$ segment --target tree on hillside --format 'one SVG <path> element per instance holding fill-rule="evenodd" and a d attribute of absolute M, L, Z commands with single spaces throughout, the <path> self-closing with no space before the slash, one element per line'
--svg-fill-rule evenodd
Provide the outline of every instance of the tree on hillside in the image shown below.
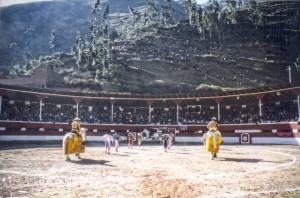
<path fill-rule="evenodd" d="M 256 30 L 258 29 L 258 26 L 262 26 L 263 24 L 263 18 L 264 16 L 262 11 L 260 7 L 256 1 L 257 0 L 249 0 L 249 6 L 248 8 L 250 12 L 250 16 L 249 17 L 251 21 L 252 21 L 255 26 Z"/>
<path fill-rule="evenodd" d="M 294 18 L 291 23 L 291 26 L 293 30 L 292 31 L 296 32 L 300 32 L 300 9 L 298 9 L 294 15 L 295 15 Z M 291 38 L 292 37 L 288 38 L 291 39 Z M 298 70 L 299 72 L 300 70 L 300 69 Z M 300 53 L 299 56 L 300 58 Z M 299 40 L 299 37 L 298 38 Z M 299 48 L 298 49 L 299 51 Z"/>
<path fill-rule="evenodd" d="M 23 40 L 24 48 L 29 47 L 29 44 L 31 40 L 32 33 L 32 29 L 29 28 L 25 30 L 23 34 Z"/>
<path fill-rule="evenodd" d="M 197 9 L 197 16 L 196 14 L 197 18 L 197 29 L 200 34 L 202 33 L 203 39 L 207 38 L 205 36 L 205 34 L 203 22 L 203 10 L 201 6 L 200 5 Z"/>
<path fill-rule="evenodd" d="M 203 27 L 209 32 L 210 38 L 213 38 L 215 32 L 220 40 L 220 36 L 221 38 L 220 31 L 219 14 L 222 8 L 222 6 L 219 2 L 218 0 L 210 0 L 208 5 L 205 11 L 204 11 L 202 20 L 203 22 Z"/>
<path fill-rule="evenodd" d="M 89 71 L 95 71 L 95 81 L 111 78 L 114 74 L 110 67 L 111 65 L 111 57 L 112 46 L 111 44 L 118 35 L 116 31 L 112 31 L 110 34 L 109 28 L 110 30 L 109 11 L 109 4 L 107 4 L 104 11 L 101 17 L 100 7 L 94 8 L 94 23 L 93 28 L 95 28 L 94 34 L 95 36 L 95 42 L 91 44 L 92 46 L 87 50 L 88 54 L 89 64 Z M 98 6 L 98 3 L 94 4 Z"/>
<path fill-rule="evenodd" d="M 161 10 L 161 15 L 160 20 L 161 18 L 161 24 L 165 26 L 168 26 L 172 24 L 173 22 L 173 10 L 171 2 L 171 0 L 163 0 L 163 2 Z"/>
<path fill-rule="evenodd" d="M 109 4 L 107 4 L 103 12 L 101 12 L 100 0 L 97 0 L 94 7 L 93 6 L 89 37 L 87 40 L 83 40 L 80 31 L 77 32 L 76 39 L 71 51 L 77 64 L 77 71 L 73 73 L 76 75 L 80 72 L 87 72 L 91 78 L 93 78 L 97 81 L 110 76 L 109 67 L 111 48 L 110 39 L 114 40 L 118 36 L 115 34 L 110 35 L 109 30 Z"/>
<path fill-rule="evenodd" d="M 189 23 L 192 27 L 196 27 L 197 25 L 197 17 L 198 19 L 197 15 L 199 16 L 198 12 L 197 11 L 197 7 L 196 7 L 197 5 L 195 0 L 185 0 L 185 5 L 187 9 L 187 13 L 189 21 Z"/>
<path fill-rule="evenodd" d="M 222 20 L 223 18 L 224 24 L 227 24 L 232 25 L 237 23 L 236 19 L 237 9 L 237 2 L 234 0 L 226 0 L 226 5 L 222 8 L 221 12 L 224 16 L 225 17 L 220 19 Z"/>
<path fill-rule="evenodd" d="M 51 32 L 49 39 L 49 43 L 50 49 L 53 49 L 55 46 L 55 32 L 54 28 Z"/>
<path fill-rule="evenodd" d="M 109 36 L 109 30 L 108 32 L 109 25 L 109 21 L 108 17 L 109 13 L 109 4 L 107 4 L 105 9 L 103 13 L 101 13 L 100 1 L 96 1 L 94 9 L 93 7 L 93 16 L 90 28 L 90 38 L 89 42 L 84 51 L 85 56 L 86 64 L 84 68 L 88 69 L 90 71 L 95 71 L 97 70 L 102 71 L 103 67 L 103 58 L 105 58 L 106 48 L 105 43 L 104 45 L 105 40 L 107 40 Z"/>
<path fill-rule="evenodd" d="M 253 24 L 253 25 L 255 28 L 256 32 L 255 31 L 250 35 L 251 43 L 255 40 L 257 35 L 255 34 L 258 33 L 259 29 L 258 27 L 262 27 L 265 26 L 265 20 L 264 22 L 265 16 L 263 15 L 265 15 L 263 11 L 261 6 L 255 1 L 257 0 L 248 0 L 248 5 L 246 8 L 248 9 L 249 13 L 249 19 Z M 264 36 L 267 38 L 269 37 L 268 33 Z"/>
<path fill-rule="evenodd" d="M 109 5 L 108 3 L 102 17 L 101 26 L 99 26 L 100 29 L 100 33 L 104 34 L 102 36 L 105 38 L 109 38 L 109 17 L 108 19 L 109 11 Z"/>
<path fill-rule="evenodd" d="M 294 63 L 294 65 L 297 71 L 300 71 L 300 54 L 299 54 Z"/>
<path fill-rule="evenodd" d="M 205 39 L 205 29 L 203 23 L 203 11 L 201 7 L 202 6 L 198 6 L 195 0 L 185 0 L 185 5 L 187 9 L 188 19 L 189 19 L 189 23 L 191 26 L 196 28 L 200 35 L 202 35 L 203 39 Z"/>
<path fill-rule="evenodd" d="M 215 30 L 217 34 L 219 39 L 221 38 L 220 25 L 220 20 L 223 20 L 219 18 L 220 13 L 222 9 L 222 4 L 217 0 L 213 0 L 211 5 L 212 5 L 211 21 L 213 25 L 212 28 L 213 26 L 214 32 Z"/>
<path fill-rule="evenodd" d="M 72 46 L 71 53 L 72 54 L 74 55 L 77 65 L 78 66 L 77 69 L 80 70 L 80 66 L 82 62 L 82 58 L 84 47 L 83 40 L 82 42 L 82 37 L 80 31 L 77 31 L 76 36 L 75 44 Z"/>
<path fill-rule="evenodd" d="M 130 33 L 135 33 L 133 32 L 140 29 L 141 18 L 142 18 L 141 12 L 136 9 L 129 6 L 128 5 L 129 12 L 133 15 L 133 19 L 131 21 L 132 31 L 131 29 Z"/>
<path fill-rule="evenodd" d="M 86 63 L 85 68 L 92 69 L 92 63 L 95 63 L 94 57 L 93 55 L 96 48 L 97 32 L 96 26 L 96 22 L 95 19 L 92 19 L 92 23 L 90 27 L 90 34 L 89 41 L 86 46 L 85 53 L 85 59 L 87 60 Z"/>
<path fill-rule="evenodd" d="M 224 32 L 227 27 L 233 25 L 237 23 L 236 19 L 237 9 L 237 4 L 236 0 L 226 0 L 226 4 L 222 5 L 218 0 L 210 0 L 207 7 L 203 12 L 202 16 L 200 18 L 202 19 L 200 24 L 204 25 L 203 26 L 203 31 L 207 30 L 209 32 L 210 38 L 214 38 L 216 35 L 219 41 L 222 39 L 225 32 Z"/>
<path fill-rule="evenodd" d="M 99 11 L 100 7 L 100 0 L 96 0 L 96 2 L 93 9 L 93 13 L 96 13 L 98 9 Z"/>
<path fill-rule="evenodd" d="M 219 24 L 219 28 L 221 33 L 224 33 L 225 29 L 229 26 L 233 25 L 237 23 L 236 20 L 236 16 L 237 10 L 236 5 L 236 1 L 230 0 L 226 0 L 226 5 L 220 9 L 218 17 Z"/>
<path fill-rule="evenodd" d="M 13 58 L 11 60 L 11 65 L 12 67 L 15 61 L 16 57 L 16 56 L 18 45 L 16 43 L 12 43 L 9 45 L 9 49 L 11 49 L 13 54 Z"/>
<path fill-rule="evenodd" d="M 121 19 L 120 14 L 121 13 L 118 13 L 117 20 L 118 21 L 117 26 L 118 33 L 119 37 L 123 40 L 124 36 L 125 36 L 125 32 L 124 21 Z"/>
<path fill-rule="evenodd" d="M 243 4 L 243 1 L 242 0 L 238 0 L 237 3 L 238 7 L 241 8 L 242 8 Z"/>
<path fill-rule="evenodd" d="M 28 48 L 25 48 L 24 53 L 24 58 L 26 62 L 29 62 L 32 58 L 31 54 L 29 52 Z"/>
<path fill-rule="evenodd" d="M 119 36 L 118 32 L 114 29 L 113 29 L 110 34 L 109 37 L 109 38 L 112 42 L 116 41 L 114 40 L 117 39 Z"/>
<path fill-rule="evenodd" d="M 146 1 L 146 5 L 147 11 L 145 12 L 145 16 L 144 18 L 146 27 L 147 27 L 158 24 L 158 10 L 155 5 L 155 0 L 144 0 Z"/>

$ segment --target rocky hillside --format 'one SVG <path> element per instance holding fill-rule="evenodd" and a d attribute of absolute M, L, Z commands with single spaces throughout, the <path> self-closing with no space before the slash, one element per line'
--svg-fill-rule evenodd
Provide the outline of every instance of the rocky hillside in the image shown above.
<path fill-rule="evenodd" d="M 184 20 L 170 27 L 160 28 L 156 32 L 146 33 L 121 40 L 115 40 L 113 44 L 113 51 L 116 60 L 114 64 L 118 66 L 118 74 L 115 78 L 95 83 L 89 72 L 83 72 L 76 74 L 79 80 L 71 86 L 97 91 L 126 92 L 144 94 L 157 94 L 170 93 L 185 94 L 193 92 L 212 91 L 241 90 L 267 86 L 276 87 L 291 86 L 288 82 L 288 75 L 287 66 L 292 66 L 292 73 L 293 85 L 300 85 L 299 72 L 295 71 L 294 63 L 300 52 L 300 22 L 299 18 L 300 8 L 300 1 L 269 1 L 263 3 L 261 7 L 264 15 L 262 25 L 257 26 L 249 19 L 249 11 L 241 8 L 237 13 L 237 24 L 229 25 L 223 30 L 221 39 L 205 37 L 206 39 L 200 36 L 197 30 L 189 25 L 188 21 Z M 42 59 L 39 64 L 49 68 L 49 65 L 64 76 L 67 84 L 74 80 L 74 76 L 68 76 L 67 69 L 72 67 L 77 63 L 71 55 L 62 54 Z"/>
<path fill-rule="evenodd" d="M 24 56 L 26 48 L 31 59 L 37 59 L 41 56 L 51 55 L 52 53 L 59 52 L 70 52 L 72 46 L 76 38 L 76 33 L 78 30 L 87 38 L 92 19 L 92 9 L 97 0 L 60 0 L 58 1 L 46 1 L 23 4 L 19 4 L 6 7 L 1 7 L 0 28 L 0 33 L 1 37 L 0 42 L 0 67 L 6 68 L 10 69 L 14 64 L 23 64 L 27 61 Z M 117 13 L 119 13 L 121 19 L 125 20 L 129 18 L 129 13 L 128 6 L 140 9 L 142 10 L 145 6 L 145 0 L 109 0 L 110 17 L 112 26 L 117 23 L 116 21 Z M 177 22 L 185 17 L 185 11 L 182 4 L 178 4 L 178 2 L 173 2 L 173 8 L 175 13 L 174 18 Z M 55 30 L 55 46 L 52 50 L 49 45 L 49 38 L 52 30 Z M 108 2 L 107 0 L 101 0 L 101 5 L 104 9 Z"/>
<path fill-rule="evenodd" d="M 257 28 L 249 21 L 247 10 L 242 10 L 238 12 L 237 19 L 238 23 L 230 29 L 226 29 L 224 36 L 221 41 L 209 39 L 205 40 L 200 39 L 196 30 L 190 27 L 186 21 L 179 24 L 176 27 L 160 29 L 157 33 L 139 38 L 126 43 L 122 42 L 116 43 L 119 53 L 124 56 L 131 73 L 133 69 L 136 75 L 122 79 L 122 84 L 127 85 L 126 90 L 132 91 L 138 91 L 145 90 L 144 86 L 146 83 L 149 92 L 155 92 L 163 88 L 167 92 L 171 90 L 178 93 L 188 93 L 199 89 L 202 90 L 206 88 L 227 90 L 232 89 L 244 89 L 267 86 L 275 87 L 286 86 L 288 83 L 288 75 L 287 66 L 293 64 L 300 51 L 299 22 L 295 23 L 294 18 L 300 10 L 300 2 L 290 2 L 268 2 L 263 4 L 263 8 L 265 13 L 265 28 Z M 300 81 L 299 74 L 293 67 L 293 83 L 298 85 Z"/>

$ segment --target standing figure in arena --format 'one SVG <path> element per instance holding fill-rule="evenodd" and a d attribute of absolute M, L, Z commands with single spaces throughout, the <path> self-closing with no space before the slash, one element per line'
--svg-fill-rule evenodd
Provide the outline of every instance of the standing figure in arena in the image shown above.
<path fill-rule="evenodd" d="M 170 138 L 169 133 L 168 135 L 166 131 L 163 131 L 162 139 L 163 143 L 164 151 L 167 152 L 168 146 L 168 142 Z"/>
<path fill-rule="evenodd" d="M 112 137 L 108 131 L 107 131 L 105 135 L 104 134 L 103 139 L 105 143 L 105 152 L 108 154 L 110 154 L 110 150 L 112 141 Z"/>
<path fill-rule="evenodd" d="M 139 147 L 140 146 L 141 146 L 143 135 L 142 133 L 138 133 L 137 138 Z"/>
<path fill-rule="evenodd" d="M 174 137 L 174 135 L 171 131 L 169 134 L 168 145 L 168 149 L 170 149 L 173 143 Z"/>
<path fill-rule="evenodd" d="M 119 141 L 121 141 L 122 140 L 120 135 L 119 135 L 117 131 L 115 131 L 115 133 L 113 135 L 114 142 L 115 146 L 116 152 L 118 152 L 119 146 Z"/>
<path fill-rule="evenodd" d="M 220 144 L 222 143 L 222 139 L 217 120 L 214 116 L 211 121 L 208 123 L 207 127 L 209 130 L 208 132 L 204 134 L 203 139 L 205 141 L 204 144 L 206 151 L 211 152 L 211 159 L 217 158 L 217 154 L 219 151 Z"/>
<path fill-rule="evenodd" d="M 131 148 L 132 150 L 134 139 L 134 134 L 130 132 L 128 134 L 128 148 Z"/>

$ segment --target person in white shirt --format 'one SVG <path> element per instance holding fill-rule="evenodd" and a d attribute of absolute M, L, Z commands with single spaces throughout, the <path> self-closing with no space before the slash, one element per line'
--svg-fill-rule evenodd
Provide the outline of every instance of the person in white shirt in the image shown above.
<path fill-rule="evenodd" d="M 104 151 L 108 154 L 110 154 L 110 150 L 111 144 L 113 140 L 112 141 L 112 137 L 109 132 L 105 132 L 107 133 L 103 136 L 103 139 L 105 143 L 105 150 L 107 151 Z"/>

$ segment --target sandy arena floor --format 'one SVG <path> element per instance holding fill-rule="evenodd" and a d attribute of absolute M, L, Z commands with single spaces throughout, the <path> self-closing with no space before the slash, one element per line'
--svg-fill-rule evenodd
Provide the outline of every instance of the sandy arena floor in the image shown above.
<path fill-rule="evenodd" d="M 110 154 L 105 154 L 102 142 L 97 145 L 91 145 L 86 148 L 86 153 L 82 154 L 83 160 L 76 159 L 74 155 L 71 155 L 72 162 L 65 161 L 60 145 L 36 146 L 29 148 L 27 144 L 18 148 L 11 146 L 1 146 L 0 155 L 0 197 L 111 197 L 133 197 L 137 198 L 150 197 L 252 197 L 300 197 L 300 151 L 299 146 L 280 146 L 274 145 L 264 146 L 242 145 L 223 145 L 217 159 L 211 160 L 209 154 L 203 150 L 203 146 L 191 146 L 175 145 L 166 154 L 161 145 L 145 145 L 129 149 L 123 144 L 117 153 L 113 148 Z"/>

